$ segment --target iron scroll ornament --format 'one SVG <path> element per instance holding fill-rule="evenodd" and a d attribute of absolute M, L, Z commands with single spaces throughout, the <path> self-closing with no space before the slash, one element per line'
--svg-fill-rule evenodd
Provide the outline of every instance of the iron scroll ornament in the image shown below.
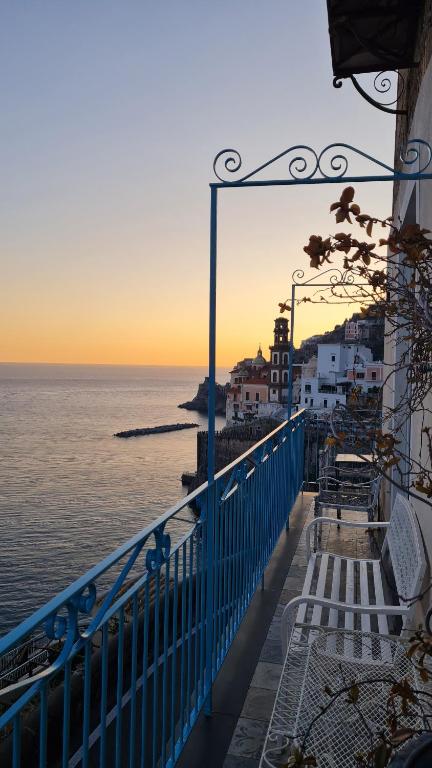
<path fill-rule="evenodd" d="M 324 276 L 327 276 L 326 280 L 329 287 L 343 285 L 355 286 L 361 284 L 356 284 L 353 274 L 348 270 L 343 271 L 337 268 L 332 268 L 316 274 L 305 280 L 305 272 L 301 269 L 296 269 L 292 274 L 292 283 L 297 286 L 301 287 L 303 285 L 313 285 L 317 280 L 321 281 Z"/>
<path fill-rule="evenodd" d="M 377 94 L 380 96 L 390 93 L 394 84 L 390 78 L 390 74 L 396 76 L 396 92 L 394 98 L 388 101 L 380 101 L 372 96 L 362 87 L 357 79 L 354 75 L 350 75 L 349 77 L 358 93 L 371 105 L 382 111 L 390 114 L 407 115 L 407 109 L 392 108 L 398 101 L 405 89 L 405 81 L 403 75 L 397 70 L 389 71 L 382 71 L 377 73 L 373 81 L 373 87 Z M 344 78 L 338 77 L 334 77 L 333 82 L 333 86 L 338 89 L 342 88 Z"/>
<path fill-rule="evenodd" d="M 134 545 L 115 580 L 112 586 L 97 604 L 97 585 L 93 579 L 90 580 L 61 604 L 58 608 L 48 615 L 40 626 L 48 642 L 56 641 L 60 643 L 58 654 L 47 667 L 29 677 L 25 677 L 2 688 L 0 692 L 1 697 L 27 690 L 26 695 L 33 695 L 46 680 L 50 678 L 82 650 L 101 626 L 107 615 L 115 610 L 116 606 L 124 603 L 126 596 L 123 591 L 130 573 L 142 552 L 144 551 L 144 562 L 141 574 L 135 584 L 140 583 L 154 575 L 170 557 L 171 549 L 171 537 L 165 531 L 166 520 L 150 533 Z M 84 618 L 86 625 L 81 625 Z M 152 547 L 152 536 L 155 543 Z"/>
<path fill-rule="evenodd" d="M 245 175 L 230 179 L 230 175 L 239 173 L 242 166 L 242 159 L 240 154 L 237 150 L 229 148 L 220 151 L 216 156 L 213 163 L 213 169 L 216 177 L 225 186 L 232 184 L 240 185 L 247 182 L 257 182 L 256 176 L 285 157 L 288 162 L 288 173 L 283 176 L 284 180 L 299 183 L 319 179 L 332 181 L 339 180 L 343 181 L 348 174 L 349 166 L 348 153 L 364 159 L 389 172 L 388 178 L 409 179 L 425 172 L 431 164 L 432 158 L 432 149 L 428 142 L 422 139 L 412 139 L 407 144 L 405 151 L 400 153 L 400 159 L 406 170 L 399 171 L 360 149 L 346 143 L 333 143 L 325 147 L 319 154 L 312 148 L 306 145 L 292 145 Z"/>

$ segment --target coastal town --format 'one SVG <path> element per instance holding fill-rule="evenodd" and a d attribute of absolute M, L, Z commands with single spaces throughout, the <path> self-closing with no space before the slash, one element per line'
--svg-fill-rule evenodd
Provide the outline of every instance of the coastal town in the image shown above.
<path fill-rule="evenodd" d="M 323 416 L 340 404 L 344 406 L 354 387 L 360 396 L 378 397 L 383 383 L 383 360 L 374 358 L 374 351 L 368 343 L 373 336 L 375 349 L 377 338 L 383 340 L 383 325 L 374 317 L 359 318 L 355 316 L 336 328 L 340 341 L 326 341 L 327 334 L 306 339 L 298 350 L 293 350 L 292 381 L 292 410 L 304 408 L 318 412 Z M 283 317 L 277 317 L 274 322 L 273 341 L 266 360 L 260 345 L 255 357 L 238 361 L 230 373 L 230 385 L 227 392 L 226 409 L 226 424 L 230 426 L 261 418 L 280 420 L 285 419 L 289 397 L 289 363 L 290 347 L 288 321 Z"/>

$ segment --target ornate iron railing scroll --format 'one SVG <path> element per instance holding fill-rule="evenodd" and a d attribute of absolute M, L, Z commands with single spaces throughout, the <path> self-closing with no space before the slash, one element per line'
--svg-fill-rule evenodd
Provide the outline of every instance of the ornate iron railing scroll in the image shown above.
<path fill-rule="evenodd" d="M 0 765 L 74 768 L 78 766 L 141 765 L 171 767 L 179 755 L 204 703 L 271 555 L 303 480 L 302 450 L 304 422 L 302 413 L 287 421 L 215 476 L 213 488 L 216 504 L 212 530 L 206 508 L 210 497 L 207 483 L 181 501 L 0 640 Z M 213 536 L 213 562 L 207 560 L 207 540 Z M 189 508 L 190 524 L 185 521 L 185 508 Z M 208 581 L 213 585 L 208 606 Z M 211 651 L 209 662 L 206 650 L 209 637 Z M 201 511 L 194 517 L 190 505 Z"/>
<path fill-rule="evenodd" d="M 394 107 L 402 96 L 405 90 L 405 79 L 401 72 L 394 70 L 380 71 L 374 76 L 372 86 L 377 95 L 375 98 L 361 85 L 357 78 L 353 75 L 345 79 L 350 79 L 358 93 L 370 104 L 380 110 L 390 114 L 407 115 L 407 110 Z M 338 89 L 342 87 L 344 78 L 338 77 L 333 78 L 333 86 Z"/>
<path fill-rule="evenodd" d="M 421 178 L 432 178 L 431 170 L 432 152 L 431 146 L 423 139 L 413 139 L 408 142 L 406 149 L 401 155 L 403 170 L 398 170 L 358 148 L 346 143 L 332 143 L 319 152 L 305 145 L 294 145 L 284 150 L 246 174 L 241 174 L 242 160 L 240 153 L 234 149 L 224 149 L 217 154 L 213 163 L 214 173 L 222 186 L 260 185 L 259 184 L 275 185 L 283 183 L 305 184 L 320 181 L 345 181 L 350 178 L 350 158 L 360 158 L 370 163 L 374 169 L 380 171 L 381 176 L 363 174 L 354 177 L 364 181 L 381 179 L 386 180 Z M 270 180 L 257 178 L 263 173 L 278 164 L 282 166 L 282 174 Z"/>

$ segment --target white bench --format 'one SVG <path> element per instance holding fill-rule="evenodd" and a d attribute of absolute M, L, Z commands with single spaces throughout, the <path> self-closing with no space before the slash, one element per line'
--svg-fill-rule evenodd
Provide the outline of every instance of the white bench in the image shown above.
<path fill-rule="evenodd" d="M 403 644 L 388 634 L 388 615 L 396 615 L 402 617 L 402 629 L 409 629 L 413 622 L 415 607 L 412 600 L 420 591 L 426 568 L 425 555 L 415 514 L 406 498 L 398 493 L 389 523 L 367 523 L 325 518 L 315 518 L 306 529 L 308 567 L 302 595 L 288 602 L 282 616 L 282 643 L 285 661 L 260 763 L 261 768 L 278 768 L 286 763 L 289 749 L 294 739 L 301 743 L 303 736 L 308 733 L 308 747 L 319 759 L 318 765 L 352 768 L 355 753 L 370 749 L 369 735 L 364 732 L 362 717 L 384 729 L 388 688 L 379 681 L 382 675 L 387 679 L 417 676 L 416 669 L 406 655 Z M 387 531 L 379 559 L 356 559 L 320 551 L 311 553 L 311 534 L 318 526 L 335 525 L 357 528 L 383 528 Z M 326 690 L 338 691 L 347 680 L 368 681 L 378 679 L 377 685 L 367 685 L 362 697 L 363 713 L 359 716 L 356 708 L 348 713 L 344 697 L 321 718 L 320 714 L 328 701 Z M 388 556 L 391 562 L 398 596 L 393 604 L 386 602 L 381 559 Z"/>
<path fill-rule="evenodd" d="M 416 518 L 409 501 L 398 492 L 389 523 L 357 522 L 326 517 L 317 517 L 308 526 L 306 532 L 306 544 L 308 563 L 306 576 L 301 596 L 295 598 L 288 603 L 283 611 L 281 625 L 283 651 L 285 655 L 292 627 L 297 624 L 333 627 L 343 627 L 348 630 L 359 629 L 365 632 L 377 631 L 381 634 L 388 634 L 388 615 L 401 616 L 403 628 L 411 628 L 415 605 L 412 600 L 420 591 L 426 567 L 424 551 Z M 336 524 L 344 527 L 372 529 L 387 529 L 380 559 L 357 559 L 321 551 L 311 552 L 311 533 L 319 526 Z M 382 563 L 388 552 L 390 557 L 392 570 L 399 599 L 392 604 L 385 599 L 385 578 Z M 355 627 L 355 614 L 360 617 L 360 627 Z"/>

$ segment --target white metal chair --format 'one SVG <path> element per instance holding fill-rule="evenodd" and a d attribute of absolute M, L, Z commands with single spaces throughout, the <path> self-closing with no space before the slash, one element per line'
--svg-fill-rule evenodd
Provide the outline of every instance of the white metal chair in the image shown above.
<path fill-rule="evenodd" d="M 376 477 L 371 480 L 358 482 L 350 482 L 327 475 L 324 475 L 318 478 L 319 491 L 315 501 L 315 515 L 317 516 L 321 514 L 324 507 L 326 510 L 335 509 L 337 513 L 337 519 L 341 520 L 341 510 L 348 511 L 356 511 L 365 512 L 369 521 L 373 520 L 375 516 L 375 512 L 378 506 L 381 476 Z"/>
<path fill-rule="evenodd" d="M 320 629 L 315 632 L 313 643 L 303 642 L 296 635 L 290 642 L 262 755 L 260 768 L 281 768 L 286 765 L 291 744 L 303 745 L 306 736 L 305 752 L 316 757 L 319 768 L 352 768 L 355 763 L 355 755 L 360 752 L 367 753 L 370 749 L 372 736 L 380 732 L 388 732 L 386 704 L 391 687 L 395 682 L 406 679 L 416 691 L 426 688 L 421 680 L 416 667 L 406 653 L 406 645 L 397 638 L 346 630 L 334 630 L 330 632 Z M 432 716 L 432 705 L 428 696 L 422 701 L 410 706 L 409 714 L 401 720 L 401 726 L 417 729 L 424 727 L 424 715 Z M 358 684 L 360 692 L 357 706 L 347 704 L 346 688 Z M 335 694 L 344 689 L 346 693 L 336 698 L 326 711 L 331 695 L 329 691 Z M 353 651 L 350 655 L 345 654 L 348 647 Z"/>

